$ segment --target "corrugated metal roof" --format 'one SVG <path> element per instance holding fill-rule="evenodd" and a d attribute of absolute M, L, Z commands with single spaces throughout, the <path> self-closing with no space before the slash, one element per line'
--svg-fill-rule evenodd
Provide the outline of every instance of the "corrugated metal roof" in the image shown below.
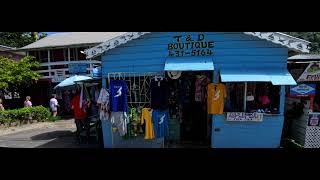
<path fill-rule="evenodd" d="M 0 45 L 0 51 L 5 52 L 10 52 L 11 53 L 25 56 L 27 54 L 25 52 L 17 51 L 16 52 L 16 48 L 2 45 Z"/>
<path fill-rule="evenodd" d="M 11 49 L 15 49 L 15 48 L 7 46 L 1 45 L 0 44 L 0 49 L 11 50 Z"/>
<path fill-rule="evenodd" d="M 297 54 L 299 55 L 292 56 L 287 59 L 289 60 L 320 60 L 320 54 Z"/>
<path fill-rule="evenodd" d="M 69 33 L 64 33 L 54 34 L 41 39 L 35 42 L 24 47 L 20 48 L 21 50 L 34 49 L 46 48 L 57 47 L 72 46 L 86 44 L 99 44 L 106 41 L 110 40 L 114 38 L 122 35 L 126 33 L 124 32 L 67 32 Z"/>

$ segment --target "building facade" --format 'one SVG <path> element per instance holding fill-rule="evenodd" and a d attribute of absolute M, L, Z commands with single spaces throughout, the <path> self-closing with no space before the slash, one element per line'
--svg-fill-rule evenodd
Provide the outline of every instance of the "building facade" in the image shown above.
<path fill-rule="evenodd" d="M 180 136 L 197 143 L 189 135 L 205 137 L 209 133 L 209 142 L 205 145 L 216 148 L 279 148 L 284 120 L 285 85 L 295 85 L 296 83 L 287 69 L 287 62 L 288 52 L 292 50 L 298 52 L 308 52 L 309 42 L 280 33 L 274 32 L 169 32 L 154 32 L 150 33 L 144 32 L 132 32 L 103 43 L 85 51 L 88 58 L 100 56 L 102 60 L 102 67 L 103 87 L 109 88 L 111 81 L 124 80 L 128 82 L 129 91 L 128 102 L 128 107 L 140 109 L 153 106 L 146 101 L 137 101 L 131 102 L 130 94 L 135 94 L 133 88 L 137 86 L 142 78 L 144 82 L 150 82 L 146 77 L 157 80 L 160 73 L 169 82 L 169 94 L 179 94 L 183 96 L 183 100 L 187 97 L 193 103 L 190 108 L 185 104 L 178 104 L 174 107 L 182 107 L 182 115 L 179 119 L 179 115 L 171 105 L 167 107 L 172 114 L 169 114 L 169 133 L 176 129 L 170 126 L 170 122 L 178 121 L 181 126 Z M 202 104 L 194 103 L 194 95 L 185 92 L 187 85 L 196 86 L 193 80 L 205 75 L 209 80 L 212 87 L 222 86 L 226 87 L 226 93 L 215 93 L 214 99 L 224 97 L 225 101 L 217 106 L 217 108 L 224 108 L 223 112 L 208 113 L 202 109 L 207 107 L 204 100 Z M 105 147 L 163 147 L 168 137 L 155 138 L 153 141 L 142 138 L 144 137 L 127 139 L 121 138 L 119 133 L 113 130 L 113 123 L 107 120 L 102 122 Z M 183 75 L 172 78 L 167 75 L 172 72 L 179 72 Z M 182 133 L 189 128 L 198 130 Z M 145 83 L 138 89 L 145 88 Z M 191 120 L 194 125 L 187 125 Z M 153 91 L 147 87 L 147 92 Z M 178 143 L 183 144 L 182 138 Z M 145 99 L 140 97 L 134 99 Z"/>
<path fill-rule="evenodd" d="M 101 62 L 99 58 L 86 59 L 86 55 L 82 52 L 86 49 L 94 46 L 112 38 L 120 33 L 100 32 L 70 32 L 68 33 L 61 33 L 48 36 L 19 49 L 26 53 L 26 55 L 33 56 L 40 61 L 40 66 L 37 71 L 41 76 L 39 80 L 31 89 L 26 90 L 26 93 L 31 96 L 35 105 L 43 105 L 47 106 L 50 95 L 54 92 L 53 87 L 70 76 L 74 75 L 74 73 L 69 71 L 72 66 L 86 66 L 86 72 L 82 72 L 82 75 L 92 76 L 92 69 L 97 66 L 100 66 Z M 60 91 L 58 95 L 62 95 Z"/>
<path fill-rule="evenodd" d="M 18 61 L 24 57 L 25 57 L 25 54 L 27 53 L 23 52 L 17 52 L 12 50 L 14 50 L 16 49 L 11 47 L 0 45 L 0 56 L 6 57 L 10 59 L 12 59 Z"/>

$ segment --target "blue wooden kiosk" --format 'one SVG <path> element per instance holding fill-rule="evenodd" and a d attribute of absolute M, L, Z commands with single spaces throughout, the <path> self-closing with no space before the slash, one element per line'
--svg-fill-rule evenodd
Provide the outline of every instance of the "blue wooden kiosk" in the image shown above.
<path fill-rule="evenodd" d="M 261 122 L 243 121 L 227 121 L 226 114 L 209 116 L 212 118 L 211 147 L 216 148 L 279 148 L 284 120 L 284 111 L 285 89 L 285 85 L 296 85 L 295 81 L 287 70 L 287 63 L 288 51 L 302 52 L 309 53 L 309 42 L 282 33 L 274 32 L 129 32 L 101 44 L 85 51 L 89 60 L 100 55 L 102 62 L 102 81 L 103 87 L 107 87 L 109 73 L 127 73 L 144 73 L 174 71 L 213 71 L 212 83 L 245 83 L 245 88 L 247 88 L 247 83 L 254 82 L 265 82 L 280 87 L 278 114 L 264 114 Z M 139 143 L 132 141 L 122 146 L 116 145 L 115 141 L 121 141 L 118 137 L 114 137 L 110 122 L 104 120 L 103 125 L 104 144 L 105 148 L 120 147 L 131 147 L 130 144 Z M 140 144 L 138 147 L 159 147 L 160 142 Z"/>

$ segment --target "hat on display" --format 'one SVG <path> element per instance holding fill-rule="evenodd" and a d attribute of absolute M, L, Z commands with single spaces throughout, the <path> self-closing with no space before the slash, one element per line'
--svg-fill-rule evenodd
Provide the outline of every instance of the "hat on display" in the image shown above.
<path fill-rule="evenodd" d="M 168 71 L 167 73 L 170 78 L 173 79 L 177 79 L 181 77 L 182 72 L 180 71 Z"/>

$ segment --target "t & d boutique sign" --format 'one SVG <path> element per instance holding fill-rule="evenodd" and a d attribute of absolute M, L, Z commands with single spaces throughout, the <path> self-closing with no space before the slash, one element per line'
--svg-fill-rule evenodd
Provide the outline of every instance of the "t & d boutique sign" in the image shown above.
<path fill-rule="evenodd" d="M 168 44 L 168 56 L 171 57 L 193 56 L 213 56 L 214 41 L 207 40 L 206 35 L 201 33 L 196 35 L 175 36 L 173 38 L 175 42 L 171 43 Z"/>

